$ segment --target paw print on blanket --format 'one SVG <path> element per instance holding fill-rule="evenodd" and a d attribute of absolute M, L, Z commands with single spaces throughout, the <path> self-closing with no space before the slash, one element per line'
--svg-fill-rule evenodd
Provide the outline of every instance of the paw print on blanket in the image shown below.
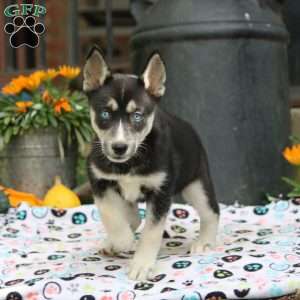
<path fill-rule="evenodd" d="M 42 23 L 36 22 L 36 19 L 32 16 L 27 16 L 25 19 L 21 16 L 16 16 L 11 23 L 7 23 L 4 28 L 4 31 L 8 34 L 10 34 L 10 43 L 13 48 L 18 48 L 25 45 L 31 48 L 36 48 L 39 44 L 39 36 L 45 31 L 45 27 Z"/>
<path fill-rule="evenodd" d="M 255 272 L 261 270 L 263 267 L 263 265 L 259 263 L 252 263 L 248 264 L 244 266 L 244 270 L 248 272 Z"/>
<path fill-rule="evenodd" d="M 18 211 L 17 214 L 17 219 L 20 220 L 25 220 L 27 216 L 27 211 L 25 210 L 20 210 L 22 211 Z"/>
<path fill-rule="evenodd" d="M 181 269 L 189 267 L 192 264 L 191 261 L 187 261 L 183 260 L 182 261 L 178 261 L 173 264 L 172 267 L 175 269 Z"/>
<path fill-rule="evenodd" d="M 259 215 L 264 215 L 268 213 L 269 209 L 268 207 L 264 206 L 258 206 L 254 208 L 254 214 Z"/>
<path fill-rule="evenodd" d="M 72 219 L 73 224 L 75 224 L 79 225 L 83 224 L 87 222 L 87 218 L 85 214 L 81 212 L 77 212 L 73 214 Z"/>
<path fill-rule="evenodd" d="M 8 295 L 7 293 L 6 300 L 23 300 L 23 298 L 20 293 L 16 292 L 10 292 Z"/>

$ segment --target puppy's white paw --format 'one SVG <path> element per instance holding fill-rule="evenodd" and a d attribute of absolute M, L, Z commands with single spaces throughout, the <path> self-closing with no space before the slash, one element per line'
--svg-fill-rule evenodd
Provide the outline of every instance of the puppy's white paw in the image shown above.
<path fill-rule="evenodd" d="M 194 255 L 199 254 L 205 253 L 213 250 L 216 246 L 216 242 L 213 240 L 203 240 L 199 239 L 199 240 L 194 241 L 191 246 L 190 250 L 190 254 Z"/>
<path fill-rule="evenodd" d="M 153 271 L 155 266 L 155 261 L 147 260 L 147 258 L 143 258 L 139 257 L 141 258 L 133 258 L 133 259 L 130 264 L 129 267 L 128 277 L 133 280 L 141 281 L 149 279 L 154 276 L 153 275 Z"/>
<path fill-rule="evenodd" d="M 107 255 L 113 255 L 117 254 L 121 252 L 128 252 L 134 250 L 134 243 L 135 241 L 133 233 L 132 235 L 128 235 L 120 236 L 117 238 L 111 239 L 107 238 L 103 243 L 103 247 L 101 247 L 100 252 L 101 253 Z"/>

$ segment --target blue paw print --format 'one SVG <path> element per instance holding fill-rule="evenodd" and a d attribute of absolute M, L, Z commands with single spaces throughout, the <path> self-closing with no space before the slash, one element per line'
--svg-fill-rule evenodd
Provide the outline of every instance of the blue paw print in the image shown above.
<path fill-rule="evenodd" d="M 91 216 L 92 214 L 92 219 L 97 222 L 100 221 L 100 215 L 98 209 L 94 209 L 93 208 L 92 212 Z"/>
<path fill-rule="evenodd" d="M 33 208 L 32 209 L 32 215 L 35 217 L 40 219 L 45 218 L 48 213 L 48 208 L 46 207 L 35 207 Z"/>
<path fill-rule="evenodd" d="M 276 297 L 281 296 L 284 294 L 283 290 L 277 286 L 273 285 L 270 290 L 270 294 L 272 297 Z"/>
<path fill-rule="evenodd" d="M 289 206 L 289 202 L 287 201 L 278 201 L 275 205 L 274 209 L 277 211 L 282 211 L 287 210 Z"/>
<path fill-rule="evenodd" d="M 73 224 L 75 224 L 79 225 L 83 224 L 87 222 L 87 218 L 85 214 L 80 212 L 77 212 L 73 214 L 72 219 Z"/>
<path fill-rule="evenodd" d="M 264 215 L 268 213 L 269 209 L 268 207 L 264 206 L 258 206 L 254 208 L 254 213 L 257 215 Z"/>
<path fill-rule="evenodd" d="M 182 298 L 182 300 L 200 300 L 202 299 L 201 295 L 197 292 L 193 292 L 193 293 L 186 295 L 185 294 Z"/>
<path fill-rule="evenodd" d="M 19 211 L 17 213 L 17 219 L 20 220 L 25 220 L 27 215 L 27 211 L 23 210 Z"/>
<path fill-rule="evenodd" d="M 181 269 L 189 267 L 191 264 L 191 262 L 189 261 L 178 261 L 176 262 L 171 266 L 175 269 Z"/>
<path fill-rule="evenodd" d="M 277 271 L 281 271 L 282 272 L 288 270 L 290 266 L 288 265 L 290 264 L 285 263 L 281 262 L 283 263 L 274 263 L 270 264 L 270 268 L 273 270 Z"/>
<path fill-rule="evenodd" d="M 263 265 L 258 263 L 252 263 L 248 264 L 244 266 L 244 270 L 250 272 L 254 272 L 258 271 L 263 268 Z"/>

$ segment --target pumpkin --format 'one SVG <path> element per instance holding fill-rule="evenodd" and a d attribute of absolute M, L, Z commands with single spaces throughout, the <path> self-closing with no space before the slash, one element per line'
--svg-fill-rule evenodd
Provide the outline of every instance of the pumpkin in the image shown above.
<path fill-rule="evenodd" d="M 54 207 L 60 209 L 76 207 L 81 205 L 80 201 L 77 195 L 71 190 L 65 186 L 61 183 L 61 179 L 57 176 L 56 175 L 54 186 L 49 190 L 44 198 L 43 205 L 44 206 Z"/>

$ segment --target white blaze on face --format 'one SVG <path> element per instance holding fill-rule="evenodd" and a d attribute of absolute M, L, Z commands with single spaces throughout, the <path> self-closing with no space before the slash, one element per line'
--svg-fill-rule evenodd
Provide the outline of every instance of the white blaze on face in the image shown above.
<path fill-rule="evenodd" d="M 126 143 L 125 132 L 124 127 L 122 121 L 123 120 L 120 120 L 119 125 L 117 129 L 116 134 L 114 138 L 114 142 L 119 143 Z"/>

